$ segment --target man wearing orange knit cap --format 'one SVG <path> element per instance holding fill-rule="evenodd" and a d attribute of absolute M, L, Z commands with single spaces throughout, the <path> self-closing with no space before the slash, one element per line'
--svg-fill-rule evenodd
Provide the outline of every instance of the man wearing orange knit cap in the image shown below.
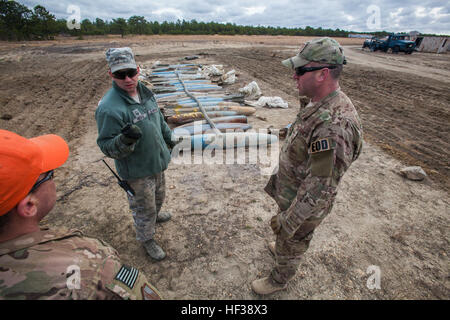
<path fill-rule="evenodd" d="M 54 170 L 64 164 L 69 155 L 68 145 L 61 137 L 50 134 L 28 139 L 9 131 L 0 130 L 0 300 L 7 299 L 144 299 L 152 300 L 161 298 L 158 292 L 137 269 L 121 264 L 119 256 L 113 248 L 96 239 L 84 237 L 80 231 L 54 230 L 40 228 L 39 223 L 54 207 L 56 200 L 56 187 L 52 179 Z"/>

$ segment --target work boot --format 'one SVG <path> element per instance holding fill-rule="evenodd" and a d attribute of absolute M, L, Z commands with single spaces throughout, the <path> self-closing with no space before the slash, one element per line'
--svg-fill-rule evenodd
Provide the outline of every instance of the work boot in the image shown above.
<path fill-rule="evenodd" d="M 275 241 L 271 242 L 268 243 L 268 248 L 271 254 L 275 256 L 276 256 L 275 247 Z"/>
<path fill-rule="evenodd" d="M 171 219 L 171 214 L 168 212 L 159 212 L 157 216 L 156 223 L 166 222 L 167 221 Z"/>
<path fill-rule="evenodd" d="M 147 240 L 149 241 L 144 242 L 144 247 L 149 255 L 149 256 L 155 260 L 159 261 L 165 258 L 166 257 L 166 253 L 163 250 L 156 242 L 154 239 Z"/>
<path fill-rule="evenodd" d="M 253 291 L 258 294 L 263 295 L 271 294 L 275 292 L 283 290 L 287 288 L 287 283 L 279 283 L 275 281 L 272 277 L 273 276 L 269 276 L 261 279 L 255 280 L 254 280 L 251 285 Z"/>

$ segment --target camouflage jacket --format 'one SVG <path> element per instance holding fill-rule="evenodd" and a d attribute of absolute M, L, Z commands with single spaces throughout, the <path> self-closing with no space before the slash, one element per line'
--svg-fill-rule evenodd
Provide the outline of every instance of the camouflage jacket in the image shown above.
<path fill-rule="evenodd" d="M 305 220 L 311 218 L 321 219 L 330 212 L 337 192 L 338 183 L 353 161 L 357 159 L 361 151 L 362 145 L 362 126 L 358 115 L 351 100 L 339 89 L 316 103 L 311 103 L 300 110 L 296 120 L 290 128 L 280 153 L 278 172 L 271 177 L 264 190 L 275 199 L 281 211 L 280 221 L 284 230 L 291 237 Z"/>
<path fill-rule="evenodd" d="M 82 236 L 80 231 L 65 232 L 61 231 L 55 232 L 43 229 L 36 232 L 24 235 L 0 244 L 0 300 L 5 299 L 21 300 L 26 299 L 78 300 L 87 299 L 160 299 L 160 294 L 155 288 L 151 286 L 144 275 L 136 269 L 121 264 L 118 254 L 115 249 L 99 240 Z"/>

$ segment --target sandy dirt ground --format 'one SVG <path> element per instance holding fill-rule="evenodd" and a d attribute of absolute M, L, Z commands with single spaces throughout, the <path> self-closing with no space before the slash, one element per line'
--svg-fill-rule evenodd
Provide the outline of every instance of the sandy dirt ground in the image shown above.
<path fill-rule="evenodd" d="M 237 83 L 224 87 L 227 92 L 234 93 L 252 81 L 256 81 L 265 96 L 279 96 L 289 103 L 289 109 L 260 109 L 248 119 L 255 129 L 282 128 L 294 120 L 298 110 L 298 97 L 290 72 L 281 66 L 280 61 L 295 54 L 304 37 L 154 36 L 144 37 L 67 39 L 45 42 L 1 43 L 0 50 L 0 127 L 28 137 L 49 133 L 59 134 L 68 141 L 71 152 L 68 162 L 55 172 L 58 194 L 56 207 L 42 223 L 54 227 L 63 226 L 82 230 L 86 235 L 101 238 L 118 250 L 124 262 L 142 270 L 167 299 L 449 299 L 449 190 L 450 56 L 420 53 L 410 55 L 363 52 L 360 39 L 338 39 L 345 47 L 348 63 L 341 78 L 341 87 L 353 101 L 363 121 L 365 140 L 363 152 L 344 177 L 332 212 L 317 230 L 296 276 L 285 291 L 264 298 L 254 294 L 250 287 L 251 281 L 270 272 L 274 260 L 267 249 L 267 242 L 275 239 L 268 223 L 278 206 L 262 191 L 269 177 L 261 174 L 261 164 L 178 164 L 173 161 L 166 172 L 167 194 L 163 209 L 173 213 L 172 221 L 157 226 L 157 238 L 169 256 L 161 262 L 152 262 L 136 241 L 133 222 L 124 193 L 101 161 L 104 157 L 96 145 L 97 131 L 94 116 L 97 103 L 110 86 L 104 54 L 106 48 L 126 45 L 133 48 L 141 65 L 149 65 L 158 60 L 164 63 L 178 62 L 185 56 L 196 54 L 201 57 L 196 63 L 224 65 L 226 70 L 236 69 Z M 421 165 L 429 176 L 422 182 L 408 181 L 397 173 L 406 165 Z M 380 271 L 380 289 L 368 287 L 373 275 L 371 265 Z"/>

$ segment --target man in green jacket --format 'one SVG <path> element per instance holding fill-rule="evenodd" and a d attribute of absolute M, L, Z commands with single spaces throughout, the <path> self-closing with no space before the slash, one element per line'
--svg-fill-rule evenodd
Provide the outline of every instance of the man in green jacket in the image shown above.
<path fill-rule="evenodd" d="M 114 159 L 117 172 L 122 179 L 128 182 L 135 192 L 135 196 L 128 195 L 129 204 L 135 223 L 137 240 L 142 242 L 150 257 L 156 260 L 162 260 L 167 255 L 154 239 L 155 229 L 155 223 L 167 221 L 171 218 L 170 213 L 160 212 L 165 196 L 165 183 L 164 172 L 167 168 L 171 158 L 169 148 L 174 148 L 171 132 L 158 107 L 153 93 L 138 80 L 139 74 L 139 68 L 136 64 L 132 50 L 126 46 L 122 48 L 111 48 L 107 50 L 106 57 L 109 67 L 109 74 L 113 81 L 112 87 L 101 100 L 95 113 L 98 129 L 97 143 L 104 154 Z"/>

